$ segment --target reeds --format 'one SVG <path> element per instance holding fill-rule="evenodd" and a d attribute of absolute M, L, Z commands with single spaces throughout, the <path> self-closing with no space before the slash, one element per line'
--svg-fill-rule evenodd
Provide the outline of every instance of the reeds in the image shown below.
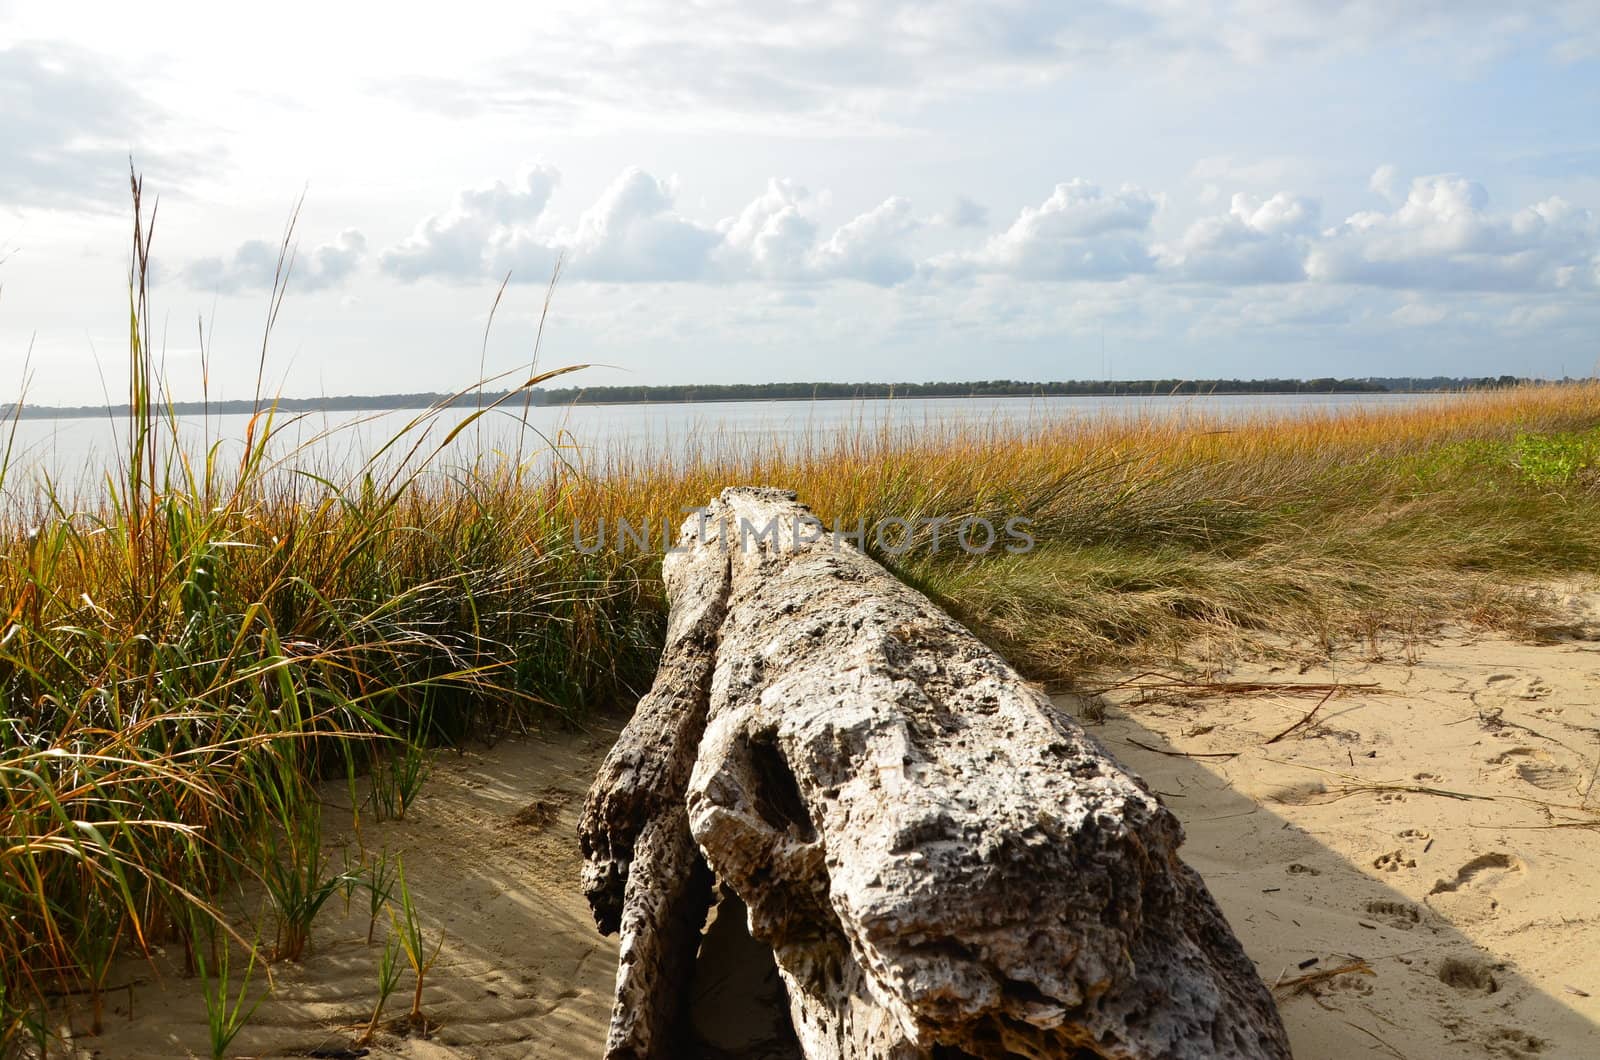
<path fill-rule="evenodd" d="M 619 608 L 617 592 L 593 590 L 577 569 L 500 538 L 497 512 L 413 485 L 432 451 L 418 430 L 402 459 L 370 464 L 340 482 L 270 457 L 284 424 L 266 400 L 251 419 L 235 461 L 209 438 L 194 452 L 180 443 L 149 336 L 149 257 L 154 216 L 134 178 L 134 246 L 129 281 L 130 416 L 116 468 L 99 499 L 81 507 L 49 487 L 19 493 L 13 467 L 0 464 L 0 619 L 0 1054 L 40 1046 L 51 999 L 86 993 L 97 1032 L 107 968 L 117 955 L 176 940 L 193 970 L 220 969 L 212 931 L 245 938 L 215 906 L 224 887 L 249 877 L 261 882 L 277 916 L 272 958 L 297 959 L 307 951 L 316 913 L 345 881 L 329 870 L 322 848 L 318 778 L 386 763 L 376 784 L 384 814 L 399 815 L 420 786 L 426 759 L 420 743 L 496 733 L 554 711 L 623 700 L 644 671 L 656 616 L 644 605 Z M 629 636 L 589 644 L 585 672 L 570 675 L 558 648 L 565 623 L 596 633 L 639 623 Z M 271 299 L 275 316 L 293 263 L 286 250 Z M 478 412 L 438 443 L 446 446 Z M 624 664 L 603 659 L 616 645 Z"/>
<path fill-rule="evenodd" d="M 251 877 L 279 893 L 275 957 L 307 953 L 316 912 L 339 884 L 320 851 L 318 779 L 373 771 L 374 815 L 399 816 L 421 782 L 426 744 L 462 742 L 629 703 L 649 684 L 664 624 L 659 531 L 730 483 L 792 487 L 832 527 L 894 519 L 1027 518 L 1037 547 L 1019 554 L 935 550 L 926 530 L 904 554 L 879 556 L 1036 676 L 1068 679 L 1134 658 L 1159 659 L 1198 638 L 1234 642 L 1270 631 L 1325 639 L 1458 617 L 1511 623 L 1526 609 L 1506 583 L 1600 568 L 1600 387 L 1590 384 L 1455 396 L 1410 406 L 1224 421 L 1138 417 L 893 429 L 867 426 L 754 450 L 606 451 L 554 459 L 530 438 L 527 454 L 457 469 L 429 461 L 490 407 L 454 422 L 435 410 L 353 470 L 308 466 L 303 451 L 276 452 L 289 423 L 264 399 L 233 459 L 211 438 L 194 451 L 179 445 L 150 341 L 147 285 L 151 230 L 138 183 L 130 305 L 131 416 L 120 466 L 100 498 L 75 506 L 54 491 L 20 492 L 0 465 L 0 620 L 0 1052 L 37 1047 L 51 999 L 85 989 L 97 1001 L 110 959 L 166 941 L 211 947 L 214 927 L 248 941 L 216 907 L 222 888 Z M 622 520 L 658 528 L 650 549 L 581 551 L 573 537 Z M 270 304 L 275 315 L 293 268 L 286 251 Z M 224 1009 L 227 1037 L 246 1008 Z"/>

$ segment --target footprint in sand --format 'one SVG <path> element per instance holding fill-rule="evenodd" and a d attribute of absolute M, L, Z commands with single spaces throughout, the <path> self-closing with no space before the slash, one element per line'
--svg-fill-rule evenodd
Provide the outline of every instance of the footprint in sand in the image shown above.
<path fill-rule="evenodd" d="M 1377 870 L 1393 872 L 1402 869 L 1409 869 L 1417 867 L 1414 859 L 1408 857 L 1403 850 L 1396 849 L 1381 855 L 1373 861 L 1373 865 Z"/>
<path fill-rule="evenodd" d="M 1431 834 L 1423 829 L 1409 828 L 1398 833 L 1399 838 L 1410 841 L 1426 841 L 1431 839 Z"/>
<path fill-rule="evenodd" d="M 1545 1052 L 1550 1043 L 1517 1028 L 1505 1027 L 1496 1027 L 1485 1034 L 1480 1040 L 1491 1055 L 1521 1059 L 1539 1056 Z"/>
<path fill-rule="evenodd" d="M 1501 988 L 1490 962 L 1476 956 L 1461 957 L 1451 956 L 1441 960 L 1437 973 L 1439 980 L 1463 994 L 1484 995 L 1495 993 Z"/>
<path fill-rule="evenodd" d="M 575 797 L 571 794 L 553 786 L 548 786 L 541 792 L 539 797 L 508 818 L 510 825 L 536 832 L 542 832 L 551 826 L 557 819 L 561 810 Z"/>
<path fill-rule="evenodd" d="M 1479 688 L 1472 691 L 1471 698 L 1482 708 L 1498 706 L 1503 707 L 1515 702 L 1537 701 L 1546 697 L 1551 693 L 1551 685 L 1540 676 L 1533 674 L 1497 673 L 1486 677 Z"/>
<path fill-rule="evenodd" d="M 1289 864 L 1286 869 L 1287 873 L 1300 875 L 1317 876 L 1321 874 L 1320 870 L 1297 862 Z"/>
<path fill-rule="evenodd" d="M 1411 930 L 1421 923 L 1422 915 L 1416 907 L 1408 903 L 1390 900 L 1376 900 L 1366 903 L 1365 910 L 1367 914 L 1388 924 L 1393 927 L 1405 930 Z"/>
<path fill-rule="evenodd" d="M 1518 780 L 1544 790 L 1559 790 L 1571 788 L 1576 782 L 1574 771 L 1555 761 L 1552 755 L 1542 749 L 1518 745 L 1488 759 L 1488 765 L 1500 767 L 1506 778 Z"/>
<path fill-rule="evenodd" d="M 1473 887 L 1481 890 L 1494 888 L 1510 876 L 1522 873 L 1527 866 L 1520 858 L 1501 852 L 1490 852 L 1473 858 L 1460 868 L 1452 880 L 1439 880 L 1429 893 L 1433 895 L 1455 892 L 1465 887 Z"/>
<path fill-rule="evenodd" d="M 1591 598 L 1582 594 L 1572 594 L 1553 602 L 1550 621 L 1534 626 L 1531 631 L 1539 642 L 1549 643 L 1568 641 L 1600 641 L 1600 608 Z"/>
<path fill-rule="evenodd" d="M 1310 805 L 1322 801 L 1327 794 L 1326 785 L 1320 781 L 1310 780 L 1283 786 L 1268 793 L 1266 799 L 1285 805 Z"/>
<path fill-rule="evenodd" d="M 1520 858 L 1501 852 L 1490 852 L 1473 858 L 1461 867 L 1451 879 L 1438 879 L 1425 900 L 1450 919 L 1468 921 L 1485 919 L 1495 915 L 1499 907 L 1499 901 L 1493 894 L 1506 884 L 1526 871 L 1526 865 Z"/>

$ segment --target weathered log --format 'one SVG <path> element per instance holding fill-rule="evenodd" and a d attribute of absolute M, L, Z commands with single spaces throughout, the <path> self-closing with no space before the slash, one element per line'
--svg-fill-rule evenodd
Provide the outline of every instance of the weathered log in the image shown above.
<path fill-rule="evenodd" d="M 663 917 L 661 900 L 684 876 L 661 877 L 638 855 L 644 830 L 683 813 L 710 870 L 748 906 L 751 935 L 771 946 L 789 994 L 792 1023 L 807 1058 L 927 1058 L 937 1055 L 1152 1058 L 1280 1058 L 1290 1052 L 1272 999 L 1198 876 L 1178 859 L 1182 828 L 1148 788 L 963 627 L 853 547 L 825 535 L 792 493 L 732 488 L 688 524 L 664 567 L 674 615 L 661 675 L 592 789 L 584 823 L 591 900 L 604 930 L 621 878 L 625 951 L 672 949 L 681 961 L 687 943 L 662 923 L 686 924 L 705 907 Z M 613 1028 L 638 1025 L 633 1006 L 645 1005 L 657 1030 L 611 1056 L 672 1055 L 666 1036 L 678 980 L 666 975 L 647 985 L 636 962 L 621 975 Z"/>
<path fill-rule="evenodd" d="M 672 1056 L 685 1001 L 678 986 L 688 981 L 712 895 L 711 880 L 688 829 L 684 794 L 704 727 L 717 640 L 726 609 L 729 569 L 726 563 L 668 564 L 663 576 L 673 601 L 662 659 L 652 689 L 639 703 L 631 720 L 606 757 L 591 788 L 580 823 L 579 840 L 584 857 L 583 886 L 601 933 L 621 932 L 618 980 L 606 1055 L 611 1060 Z"/>

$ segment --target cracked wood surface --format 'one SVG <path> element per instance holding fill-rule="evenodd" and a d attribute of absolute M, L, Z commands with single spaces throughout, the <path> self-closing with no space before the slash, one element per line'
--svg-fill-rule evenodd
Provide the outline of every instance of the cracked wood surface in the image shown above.
<path fill-rule="evenodd" d="M 735 487 L 688 521 L 663 569 L 672 610 L 661 671 L 592 786 L 581 827 L 586 891 L 602 931 L 622 929 L 622 955 L 608 1057 L 677 1056 L 685 968 L 692 964 L 710 893 L 703 866 L 748 905 L 751 935 L 771 946 L 788 992 L 794 1031 L 807 1058 L 930 1058 L 936 1055 L 1153 1058 L 1276 1058 L 1290 1055 L 1274 1003 L 1199 877 L 1178 858 L 1182 828 L 1147 787 L 969 631 L 862 553 L 827 536 L 791 492 Z"/>

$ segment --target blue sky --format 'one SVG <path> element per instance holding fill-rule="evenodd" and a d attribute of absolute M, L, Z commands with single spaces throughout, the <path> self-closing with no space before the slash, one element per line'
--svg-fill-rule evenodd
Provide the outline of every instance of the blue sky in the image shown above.
<path fill-rule="evenodd" d="M 123 171 L 131 151 L 161 204 L 156 236 L 158 325 L 174 393 L 197 393 L 203 328 L 213 395 L 251 393 L 275 245 L 302 191 L 294 274 L 269 359 L 269 385 L 289 395 L 457 388 L 476 378 L 484 326 L 501 277 L 512 276 L 486 349 L 489 372 L 527 362 L 553 261 L 566 263 L 545 341 L 545 363 L 607 362 L 580 378 L 592 383 L 1103 377 L 1319 375 L 1591 374 L 1600 347 L 1600 8 L 1592 3 L 1351 2 L 830 3 L 595 3 L 391 5 L 379 22 L 341 5 L 287 3 L 243 21 L 224 5 L 0 5 L 0 374 L 9 390 L 30 364 L 35 402 L 93 402 L 122 390 L 128 232 Z"/>

